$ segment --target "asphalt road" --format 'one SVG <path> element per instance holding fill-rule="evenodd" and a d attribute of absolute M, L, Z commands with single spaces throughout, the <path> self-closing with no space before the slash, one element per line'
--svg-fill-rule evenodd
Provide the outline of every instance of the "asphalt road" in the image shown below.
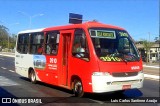
<path fill-rule="evenodd" d="M 87 105 L 93 106 L 101 105 L 124 106 L 133 106 L 131 105 L 138 106 L 144 105 L 147 106 L 160 106 L 160 104 L 156 103 L 127 103 L 127 99 L 129 102 L 131 99 L 135 100 L 140 97 L 146 97 L 145 100 L 148 98 L 151 99 L 152 100 L 155 98 L 160 96 L 159 93 L 159 81 L 157 80 L 147 78 L 144 82 L 144 87 L 140 89 L 136 89 L 128 90 L 126 91 L 122 94 L 116 92 L 101 94 L 86 94 L 83 98 L 79 98 L 75 97 L 74 96 L 71 91 L 61 88 L 39 82 L 38 84 L 33 84 L 26 78 L 22 77 L 15 73 L 14 64 L 14 59 L 15 58 L 11 57 L 0 56 L 0 98 L 11 98 L 9 97 L 15 98 L 20 97 L 24 97 L 23 99 L 30 97 L 33 98 L 35 97 L 35 100 L 37 97 L 40 103 L 42 100 L 42 103 L 36 104 L 29 104 L 32 105 L 47 105 L 66 106 L 70 105 L 89 106 Z M 158 75 L 157 71 L 153 68 L 144 68 L 144 72 L 146 70 L 150 72 L 156 72 L 154 74 Z M 20 104 L 15 103 L 11 105 L 27 105 L 25 106 L 29 105 L 24 103 Z M 114 103 L 118 100 L 119 101 L 123 101 L 126 103 Z M 9 104 L 0 104 L 1 105 L 7 106 Z M 17 101 L 13 101 L 11 102 L 15 102 Z M 148 97 L 153 97 L 151 98 Z"/>

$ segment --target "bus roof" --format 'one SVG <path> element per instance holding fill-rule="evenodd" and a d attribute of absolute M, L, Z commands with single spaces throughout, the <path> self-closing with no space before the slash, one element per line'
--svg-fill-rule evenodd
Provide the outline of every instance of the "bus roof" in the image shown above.
<path fill-rule="evenodd" d="M 21 31 L 17 34 L 28 33 L 41 32 L 46 28 L 42 28 L 38 29 L 28 30 Z"/>
<path fill-rule="evenodd" d="M 105 24 L 94 21 L 88 21 L 90 22 L 86 22 L 81 24 L 71 24 L 63 26 L 58 26 L 45 28 L 37 29 L 29 30 L 21 31 L 17 34 L 28 33 L 41 32 L 45 31 L 44 32 L 55 30 L 63 30 L 67 29 L 82 28 L 88 28 L 86 29 L 90 28 L 94 28 L 98 27 L 103 28 L 110 28 L 114 29 L 125 30 L 123 28 L 116 26 Z"/>
<path fill-rule="evenodd" d="M 94 21 L 88 21 L 90 22 L 86 22 L 81 24 L 71 24 L 63 26 L 59 26 L 46 28 L 45 27 L 44 31 L 59 30 L 68 29 L 79 28 L 83 28 L 81 27 L 85 28 L 83 27 L 88 28 L 93 28 L 97 27 L 106 28 L 111 28 L 115 29 L 124 30 L 123 28 L 116 26 L 105 24 Z"/>

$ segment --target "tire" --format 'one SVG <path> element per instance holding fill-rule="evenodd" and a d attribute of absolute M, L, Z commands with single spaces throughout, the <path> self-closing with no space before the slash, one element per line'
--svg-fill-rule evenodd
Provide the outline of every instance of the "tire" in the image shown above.
<path fill-rule="evenodd" d="M 75 96 L 78 97 L 83 97 L 84 94 L 82 82 L 79 80 L 74 80 L 74 86 L 73 91 Z"/>
<path fill-rule="evenodd" d="M 30 79 L 33 84 L 34 84 L 38 81 L 36 81 L 36 76 L 34 71 L 32 70 L 30 74 Z"/>

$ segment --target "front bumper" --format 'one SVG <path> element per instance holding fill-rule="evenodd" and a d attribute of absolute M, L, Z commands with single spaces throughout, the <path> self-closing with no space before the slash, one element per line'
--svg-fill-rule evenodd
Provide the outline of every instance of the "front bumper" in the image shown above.
<path fill-rule="evenodd" d="M 143 86 L 144 77 L 143 73 L 139 73 L 135 76 L 125 77 L 113 77 L 112 75 L 102 76 L 98 76 L 92 75 L 92 90 L 94 93 L 98 93 L 109 92 L 128 89 L 138 88 L 142 88 Z"/>

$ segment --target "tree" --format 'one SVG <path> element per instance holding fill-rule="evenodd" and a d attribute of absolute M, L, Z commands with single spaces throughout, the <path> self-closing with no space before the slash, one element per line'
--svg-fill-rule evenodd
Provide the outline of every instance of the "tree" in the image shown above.
<path fill-rule="evenodd" d="M 155 44 L 146 40 L 142 40 L 143 43 L 142 44 L 145 50 L 146 50 L 146 55 L 147 53 L 146 57 L 147 55 L 146 59 L 147 58 L 146 62 L 148 63 L 149 62 L 149 58 L 150 48 Z"/>
<path fill-rule="evenodd" d="M 7 46 L 8 35 L 9 36 L 7 29 L 8 31 L 8 28 L 2 25 L 0 25 L 0 46 L 2 46 L 2 48 L 6 48 Z"/>
<path fill-rule="evenodd" d="M 11 46 L 8 48 L 14 49 L 14 48 L 16 44 L 16 39 L 17 35 L 16 34 L 12 34 L 10 38 L 9 37 L 10 41 L 9 39 L 10 43 L 9 45 Z"/>
<path fill-rule="evenodd" d="M 10 49 L 14 49 L 16 43 L 16 39 L 17 35 L 14 34 L 10 35 L 8 31 L 9 31 L 9 29 L 3 25 L 0 25 L 0 49 L 8 48 L 8 51 Z M 8 47 L 9 45 L 9 49 Z"/>

